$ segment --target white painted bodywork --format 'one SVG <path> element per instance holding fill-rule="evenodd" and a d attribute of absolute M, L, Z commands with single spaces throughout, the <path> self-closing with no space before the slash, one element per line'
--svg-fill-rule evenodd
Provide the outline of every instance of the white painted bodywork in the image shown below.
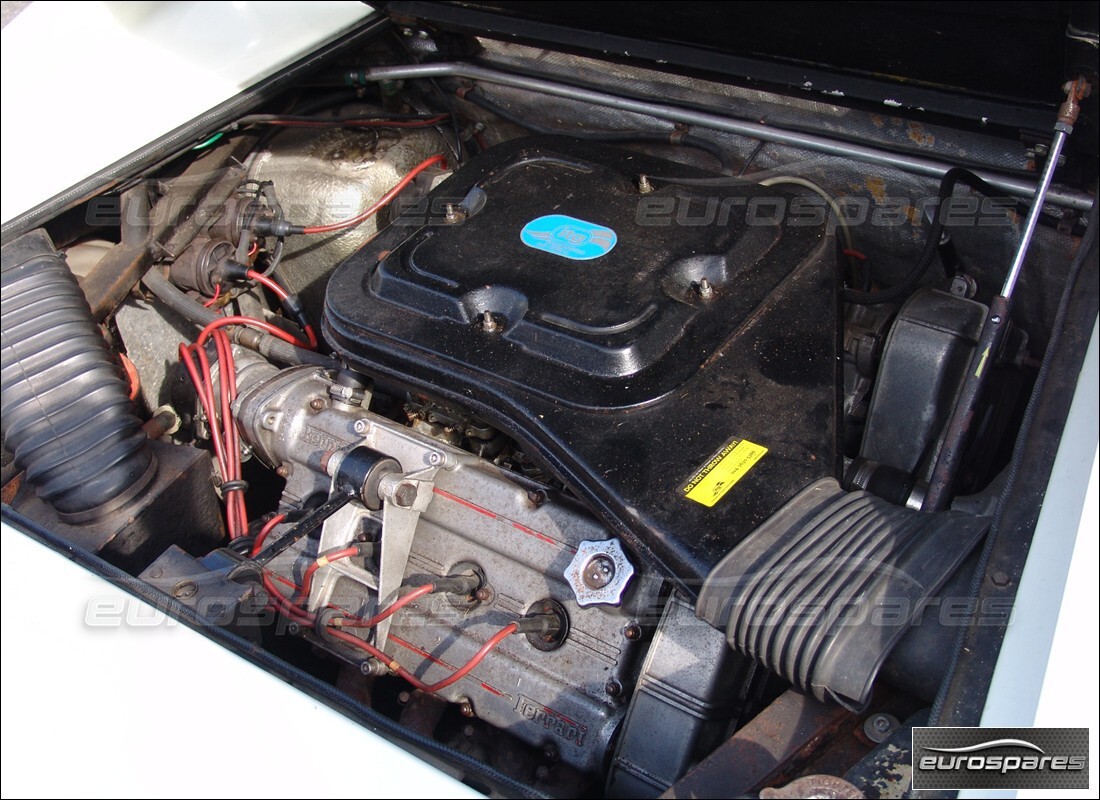
<path fill-rule="evenodd" d="M 1098 604 L 1097 579 L 1100 497 L 1098 493 L 1098 418 L 1100 362 L 1100 329 L 1094 328 L 1027 561 L 1019 585 L 1011 624 L 1007 629 L 982 718 L 983 727 L 1090 727 L 1090 763 L 1096 764 L 1098 697 Z M 965 798 L 1012 797 L 1045 798 L 1053 795 L 1045 790 L 959 793 Z M 1097 798 L 1098 778 L 1092 766 L 1089 790 L 1058 790 L 1057 798 Z"/>
<path fill-rule="evenodd" d="M 482 797 L 465 785 L 215 642 L 5 524 L 0 532 L 2 576 L 2 790 L 3 797 L 329 797 Z"/>
<path fill-rule="evenodd" d="M 33 2 L 0 32 L 0 87 L 4 110 L 0 118 L 2 141 L 0 216 L 5 222 L 49 199 L 271 75 L 331 39 L 371 13 L 370 8 L 354 0 L 316 2 Z"/>

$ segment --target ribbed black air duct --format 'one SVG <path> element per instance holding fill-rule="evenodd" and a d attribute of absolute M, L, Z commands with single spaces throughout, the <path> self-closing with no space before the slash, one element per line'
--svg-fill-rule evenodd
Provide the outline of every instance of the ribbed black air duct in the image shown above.
<path fill-rule="evenodd" d="M 39 496 L 54 507 L 65 522 L 78 523 L 95 519 L 125 504 L 149 483 L 157 465 L 128 395 L 127 386 L 98 327 L 78 283 L 44 231 L 35 230 L 4 246 L 0 258 L 0 326 L 2 333 L 2 389 L 0 393 L 0 417 L 7 446 Z"/>

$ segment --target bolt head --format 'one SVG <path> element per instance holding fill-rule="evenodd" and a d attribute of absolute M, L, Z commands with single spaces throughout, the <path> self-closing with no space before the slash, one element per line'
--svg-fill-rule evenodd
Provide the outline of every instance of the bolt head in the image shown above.
<path fill-rule="evenodd" d="M 179 599 L 187 599 L 193 597 L 197 594 L 198 587 L 194 580 L 185 580 L 176 584 L 173 590 L 173 596 Z"/>
<path fill-rule="evenodd" d="M 876 743 L 880 743 L 886 741 L 892 733 L 900 727 L 899 721 L 889 713 L 875 713 L 868 717 L 864 720 L 863 731 L 864 735 L 872 741 Z"/>
<path fill-rule="evenodd" d="M 636 623 L 630 623 L 624 627 L 623 632 L 626 639 L 633 641 L 640 639 L 642 632 L 640 626 Z"/>
<path fill-rule="evenodd" d="M 622 692 L 622 686 L 615 678 L 607 681 L 605 687 L 605 691 L 608 696 L 614 698 L 620 696 Z"/>
<path fill-rule="evenodd" d="M 416 500 L 417 496 L 417 488 L 415 484 L 408 482 L 402 482 L 394 489 L 393 496 L 394 503 L 399 507 L 408 508 L 412 507 Z"/>
<path fill-rule="evenodd" d="M 319 397 L 315 397 L 310 401 L 309 406 L 312 410 L 317 411 L 324 409 L 325 403 L 323 399 Z"/>
<path fill-rule="evenodd" d="M 370 422 L 364 419 L 359 419 L 354 422 L 353 428 L 355 432 L 360 435 L 366 434 L 370 428 Z"/>

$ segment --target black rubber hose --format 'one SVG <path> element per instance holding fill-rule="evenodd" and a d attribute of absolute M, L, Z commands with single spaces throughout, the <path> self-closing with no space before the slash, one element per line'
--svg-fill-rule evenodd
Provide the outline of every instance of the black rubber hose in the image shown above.
<path fill-rule="evenodd" d="M 147 437 L 135 415 L 127 383 L 116 364 L 77 281 L 45 232 L 36 229 L 3 247 L 0 271 L 2 346 L 2 386 L 0 412 L 6 443 L 39 497 L 54 507 L 65 522 L 78 523 L 91 521 L 123 505 L 146 486 L 155 473 L 156 463 Z"/>
<path fill-rule="evenodd" d="M 238 329 L 232 336 L 238 344 L 257 351 L 269 359 L 288 366 L 312 365 L 328 367 L 339 366 L 335 360 L 322 354 L 296 347 L 274 336 L 246 329 Z M 204 327 L 220 318 L 218 314 L 189 297 L 172 284 L 157 268 L 147 271 L 141 282 L 160 300 L 177 313 L 198 325 Z"/>
<path fill-rule="evenodd" d="M 701 150 L 713 156 L 719 161 L 722 173 L 728 175 L 736 174 L 731 155 L 718 144 L 698 136 L 672 131 L 667 133 L 636 131 L 590 131 L 586 130 L 564 131 L 543 126 L 514 114 L 486 98 L 474 90 L 461 91 L 458 96 L 480 107 L 507 122 L 535 133 L 549 135 L 566 135 L 585 140 L 605 142 L 631 142 L 681 146 Z"/>
<path fill-rule="evenodd" d="M 218 313 L 193 300 L 181 291 L 166 278 L 158 269 L 152 268 L 142 278 L 143 285 L 170 308 L 192 322 L 203 327 L 219 319 Z"/>
<path fill-rule="evenodd" d="M 716 143 L 704 138 L 689 134 L 672 133 L 668 138 L 674 144 L 693 148 L 710 153 L 719 161 L 721 174 L 731 176 L 737 174 L 732 156 L 727 150 Z"/>
<path fill-rule="evenodd" d="M 956 185 L 962 183 L 990 197 L 1002 197 L 1002 193 L 965 168 L 952 168 L 945 173 L 939 188 L 938 199 L 932 215 L 930 229 L 921 254 L 913 268 L 899 284 L 878 292 L 865 292 L 852 289 L 844 289 L 844 301 L 860 305 L 874 305 L 904 299 L 916 288 L 932 264 L 940 245 L 944 224 L 942 218 L 943 205 L 952 194 Z M 1015 204 L 1015 200 L 1008 201 Z"/>

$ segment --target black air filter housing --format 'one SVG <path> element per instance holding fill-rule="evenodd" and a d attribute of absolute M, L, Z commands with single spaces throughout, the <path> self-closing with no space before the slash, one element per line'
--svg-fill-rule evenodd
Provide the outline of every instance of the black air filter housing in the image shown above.
<path fill-rule="evenodd" d="M 539 453 L 564 482 L 592 504 L 641 556 L 654 559 L 692 595 L 717 561 L 809 482 L 838 473 L 839 295 L 834 239 L 827 235 L 825 208 L 779 190 L 719 177 L 641 154 L 555 137 L 510 141 L 474 159 L 433 192 L 428 205 L 406 213 L 337 269 L 327 288 L 324 335 L 349 363 L 473 411 Z M 464 206 L 448 216 L 441 213 L 448 203 Z"/>

